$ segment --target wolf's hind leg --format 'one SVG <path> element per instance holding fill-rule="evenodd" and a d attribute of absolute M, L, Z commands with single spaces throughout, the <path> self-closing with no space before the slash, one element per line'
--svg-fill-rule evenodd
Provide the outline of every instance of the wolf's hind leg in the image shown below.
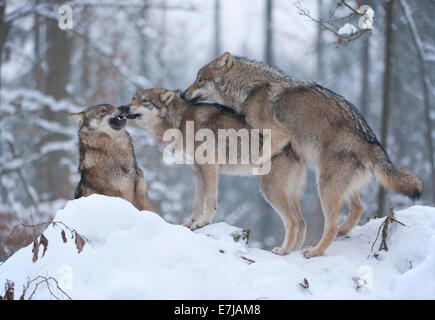
<path fill-rule="evenodd" d="M 293 201 L 293 204 L 295 208 L 296 214 L 296 218 L 297 216 L 299 226 L 295 244 L 294 243 L 293 249 L 296 250 L 300 250 L 305 240 L 305 238 L 307 226 L 306 222 L 303 217 L 302 212 L 300 208 L 299 199 L 295 198 Z"/>
<path fill-rule="evenodd" d="M 349 212 L 348 216 L 341 226 L 340 225 L 338 236 L 343 236 L 347 234 L 359 221 L 363 212 L 363 208 L 362 203 L 361 203 L 359 194 L 356 192 L 354 192 L 351 197 L 349 201 Z"/>
<path fill-rule="evenodd" d="M 314 247 L 307 247 L 302 250 L 304 257 L 309 258 L 323 255 L 326 250 L 336 237 L 339 228 L 338 223 L 339 217 L 339 213 L 343 200 L 343 193 L 346 188 L 346 184 L 341 184 L 341 181 L 346 181 L 349 179 L 345 179 L 352 173 L 346 171 L 345 169 L 341 170 L 338 167 L 337 171 L 327 170 L 319 168 L 319 182 L 318 186 L 322 209 L 324 216 L 324 227 L 323 234 L 318 244 Z M 342 174 L 340 177 L 340 170 Z"/>
<path fill-rule="evenodd" d="M 193 204 L 193 211 L 187 222 L 182 225 L 189 228 L 190 228 L 194 222 L 199 220 L 203 212 L 204 206 L 204 188 L 205 186 L 201 171 L 201 168 L 197 165 L 193 165 L 195 176 L 195 190 Z"/>
<path fill-rule="evenodd" d="M 299 223 L 293 212 L 290 204 L 288 192 L 282 186 L 282 184 L 276 182 L 274 175 L 270 175 L 261 176 L 260 181 L 260 188 L 265 198 L 275 211 L 279 213 L 285 228 L 285 236 L 281 247 L 272 248 L 273 253 L 281 255 L 288 254 L 292 248 L 298 231 Z"/>

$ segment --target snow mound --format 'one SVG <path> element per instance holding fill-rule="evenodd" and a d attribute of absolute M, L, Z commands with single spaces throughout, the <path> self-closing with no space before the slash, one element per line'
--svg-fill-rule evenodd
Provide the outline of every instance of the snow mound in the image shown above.
<path fill-rule="evenodd" d="M 0 267 L 0 285 L 8 279 L 15 282 L 16 297 L 20 295 L 22 286 L 29 280 L 39 275 L 56 278 L 63 289 L 74 299 L 344 299 L 435 299 L 435 208 L 416 206 L 396 213 L 396 219 L 405 224 L 392 223 L 388 237 L 389 251 L 379 251 L 376 259 L 370 251 L 383 219 L 372 220 L 362 227 L 356 227 L 348 237 L 336 239 L 323 257 L 304 259 L 298 251 L 282 257 L 266 251 L 247 247 L 242 237 L 236 242 L 231 234 L 243 234 L 243 230 L 221 223 L 207 226 L 195 233 L 184 227 L 167 223 L 157 214 L 146 211 L 140 212 L 128 202 L 119 198 L 92 195 L 88 197 L 68 202 L 65 208 L 57 212 L 55 221 L 61 221 L 78 232 L 89 240 L 81 253 L 77 253 L 73 238 L 63 243 L 59 228 L 49 226 L 44 234 L 48 241 L 48 248 L 44 256 L 32 263 L 32 245 L 18 251 Z M 41 285 L 33 298 L 50 299 L 50 292 Z M 303 288 L 304 278 L 308 280 L 309 288 Z M 379 238 L 374 246 L 375 252 L 379 247 Z"/>

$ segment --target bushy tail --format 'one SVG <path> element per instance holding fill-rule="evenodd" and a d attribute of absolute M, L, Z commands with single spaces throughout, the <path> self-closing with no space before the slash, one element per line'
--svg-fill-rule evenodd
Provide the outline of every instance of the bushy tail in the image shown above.
<path fill-rule="evenodd" d="M 423 191 L 422 183 L 417 176 L 413 174 L 407 170 L 393 164 L 388 158 L 384 151 L 379 148 L 379 150 L 376 150 L 375 172 L 376 180 L 380 182 L 383 187 L 389 188 L 404 194 L 413 199 L 418 199 L 421 195 Z"/>

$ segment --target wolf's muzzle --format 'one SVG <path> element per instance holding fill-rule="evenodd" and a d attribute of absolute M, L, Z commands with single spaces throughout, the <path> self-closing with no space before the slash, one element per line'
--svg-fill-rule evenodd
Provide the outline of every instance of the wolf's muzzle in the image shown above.
<path fill-rule="evenodd" d="M 119 106 L 118 108 L 119 112 L 123 115 L 127 115 L 130 109 L 130 106 Z"/>
<path fill-rule="evenodd" d="M 118 113 L 120 113 L 122 117 L 124 117 L 128 119 L 135 119 L 141 116 L 140 115 L 140 114 L 134 114 L 135 108 L 132 109 L 131 107 L 127 105 L 128 106 L 119 106 L 118 109 Z"/>

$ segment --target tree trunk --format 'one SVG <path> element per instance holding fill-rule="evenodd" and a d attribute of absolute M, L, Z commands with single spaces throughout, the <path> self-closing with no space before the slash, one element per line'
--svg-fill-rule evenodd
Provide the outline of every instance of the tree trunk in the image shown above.
<path fill-rule="evenodd" d="M 35 83 L 35 89 L 42 91 L 44 87 L 43 81 L 44 79 L 44 72 L 41 66 L 41 45 L 40 47 L 41 39 L 41 30 L 40 26 L 43 19 L 39 14 L 35 13 L 34 16 L 33 34 L 34 46 L 34 56 L 35 62 L 33 68 Z M 35 6 L 39 5 L 40 0 L 35 0 L 34 2 Z"/>
<path fill-rule="evenodd" d="M 82 61 L 82 84 L 81 89 L 84 94 L 84 97 L 87 98 L 91 96 L 90 87 L 90 79 L 89 46 L 89 39 L 87 36 L 83 38 Z M 82 23 L 85 23 L 87 32 L 89 35 L 91 32 L 91 25 L 92 19 L 90 19 L 91 11 L 90 6 L 85 6 L 82 13 L 84 18 Z"/>
<path fill-rule="evenodd" d="M 214 58 L 219 57 L 222 53 L 221 54 L 220 41 L 220 31 L 221 27 L 220 6 L 220 0 L 215 0 L 214 7 Z"/>
<path fill-rule="evenodd" d="M 161 70 L 159 73 L 159 77 L 157 81 L 158 86 L 163 87 L 167 74 L 166 66 L 166 62 L 164 58 L 164 53 L 166 45 L 167 27 L 167 9 L 166 11 L 167 4 L 167 0 L 161 0 L 162 4 L 161 17 L 159 28 L 158 57 Z"/>
<path fill-rule="evenodd" d="M 323 34 L 323 30 L 322 26 L 318 23 L 317 38 L 316 48 L 317 50 L 317 74 L 316 76 L 318 81 L 320 82 L 324 80 L 324 65 L 323 61 L 324 51 Z M 318 15 L 319 19 L 322 19 L 323 15 L 323 0 L 318 0 Z"/>
<path fill-rule="evenodd" d="M 5 39 L 5 32 L 6 34 L 5 27 L 6 27 L 5 24 L 4 17 L 6 9 L 6 2 L 2 2 L 2 4 L 0 4 L 0 91 L 2 87 L 1 69 L 2 71 L 2 60 L 3 46 Z M 0 100 L 1 102 L 1 98 L 0 96 Z"/>
<path fill-rule="evenodd" d="M 370 56 L 369 52 L 370 48 L 370 38 L 367 34 L 363 40 L 363 44 L 361 60 L 362 60 L 361 69 L 361 81 L 360 104 L 360 110 L 364 118 L 367 118 L 369 113 L 370 93 L 369 81 L 370 65 Z"/>
<path fill-rule="evenodd" d="M 381 135 L 381 143 L 384 147 L 386 151 L 387 149 L 388 125 L 390 105 L 390 96 L 392 72 L 392 63 L 393 33 L 393 10 L 394 0 L 388 0 L 385 4 L 385 47 L 384 64 L 385 66 L 383 80 L 383 105 L 382 112 Z M 378 197 L 378 217 L 384 216 L 386 215 L 385 208 L 385 203 L 386 193 L 385 191 L 381 186 Z"/>
<path fill-rule="evenodd" d="M 427 150 L 430 163 L 431 177 L 432 197 L 432 204 L 435 204 L 435 178 L 434 157 L 433 152 L 432 125 L 430 114 L 430 104 L 428 83 L 430 83 L 428 79 L 428 71 L 426 67 L 424 56 L 424 50 L 422 42 L 419 36 L 418 31 L 414 22 L 412 18 L 410 10 L 405 1 L 400 1 L 401 6 L 406 18 L 408 27 L 411 35 L 411 38 L 416 49 L 417 57 L 419 65 L 420 73 L 420 79 L 423 90 L 423 95 L 424 111 L 426 128 L 425 137 Z"/>
<path fill-rule="evenodd" d="M 266 0 L 265 17 L 265 60 L 266 64 L 271 65 L 273 65 L 273 41 L 272 22 L 273 0 Z"/>
<path fill-rule="evenodd" d="M 46 29 L 46 39 L 48 44 L 47 55 L 47 61 L 48 69 L 46 83 L 45 93 L 51 96 L 57 100 L 59 100 L 68 96 L 66 85 L 68 84 L 70 72 L 70 60 L 72 39 L 68 36 L 67 31 L 59 28 L 57 20 L 48 19 Z M 40 175 L 42 184 L 40 190 L 48 193 L 49 199 L 68 198 L 72 190 L 69 185 L 69 176 L 68 171 L 61 163 L 62 159 L 69 157 L 67 151 L 56 151 L 48 154 L 45 165 L 45 174 Z M 45 118 L 50 121 L 56 122 L 65 126 L 69 125 L 69 116 L 67 112 L 59 111 L 54 111 L 45 106 L 44 111 Z M 42 142 L 47 143 L 61 141 L 66 137 L 59 134 L 51 134 Z M 66 0 L 54 0 L 54 4 L 62 4 Z"/>

